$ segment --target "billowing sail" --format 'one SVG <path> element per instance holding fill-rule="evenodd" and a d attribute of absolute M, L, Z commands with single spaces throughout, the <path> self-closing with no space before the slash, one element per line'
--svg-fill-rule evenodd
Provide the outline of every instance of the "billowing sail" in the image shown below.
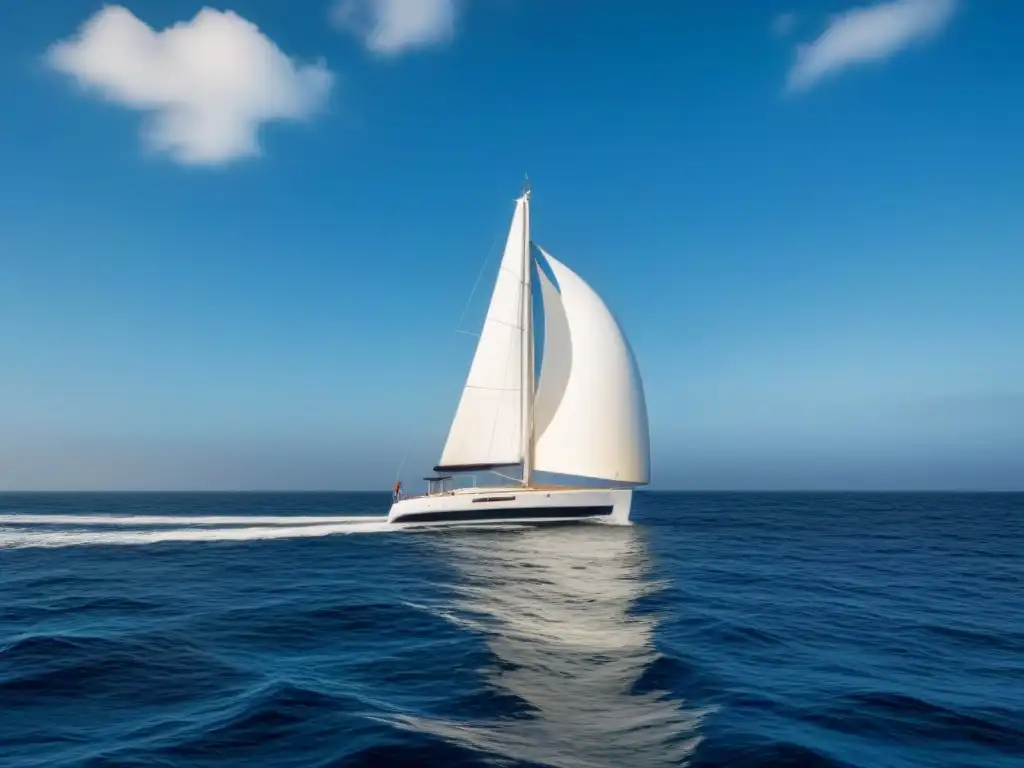
<path fill-rule="evenodd" d="M 518 199 L 493 294 L 462 396 L 442 454 L 439 469 L 451 469 L 519 464 L 523 457 L 523 396 L 522 392 L 524 283 L 529 290 L 529 276 L 524 255 L 527 240 L 528 197 Z"/>
<path fill-rule="evenodd" d="M 544 336 L 542 360 L 533 413 L 533 435 L 541 435 L 554 418 L 568 382 L 572 360 L 572 350 L 569 326 L 557 287 L 552 282 L 543 269 L 537 269 L 544 317 Z"/>
<path fill-rule="evenodd" d="M 539 248 L 557 283 L 557 291 L 540 269 L 546 332 L 534 418 L 534 468 L 538 471 L 635 484 L 649 483 L 649 430 L 642 383 L 632 350 L 613 315 L 595 291 L 574 272 Z"/>

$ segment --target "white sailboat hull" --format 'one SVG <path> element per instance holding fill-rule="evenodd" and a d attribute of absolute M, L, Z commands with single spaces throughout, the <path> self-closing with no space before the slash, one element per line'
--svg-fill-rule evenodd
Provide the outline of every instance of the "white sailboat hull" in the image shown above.
<path fill-rule="evenodd" d="M 392 505 L 388 518 L 389 523 L 406 527 L 499 524 L 528 524 L 560 522 L 594 522 L 617 525 L 629 525 L 632 496 L 632 489 L 563 489 L 498 487 L 460 489 L 447 493 L 402 499 Z"/>

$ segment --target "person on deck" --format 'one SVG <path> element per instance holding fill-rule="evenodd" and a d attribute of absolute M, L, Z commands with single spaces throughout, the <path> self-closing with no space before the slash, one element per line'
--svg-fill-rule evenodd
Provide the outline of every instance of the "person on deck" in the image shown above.
<path fill-rule="evenodd" d="M 400 481 L 396 481 L 393 491 L 393 501 L 396 502 L 400 500 L 402 496 L 402 485 Z"/>

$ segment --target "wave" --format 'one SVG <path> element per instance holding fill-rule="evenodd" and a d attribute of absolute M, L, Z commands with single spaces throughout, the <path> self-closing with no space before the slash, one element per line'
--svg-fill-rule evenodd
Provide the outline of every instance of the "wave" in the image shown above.
<path fill-rule="evenodd" d="M 808 713 L 808 719 L 837 731 L 861 735 L 872 734 L 880 737 L 907 740 L 917 738 L 927 739 L 937 743 L 948 740 L 976 742 L 1018 756 L 1024 755 L 1021 727 L 1014 711 L 996 706 L 994 702 L 985 707 L 967 711 L 936 703 L 902 693 L 882 691 L 866 691 L 846 696 L 829 708 Z"/>
<path fill-rule="evenodd" d="M 270 515 L 248 516 L 221 515 L 213 516 L 171 515 L 111 515 L 97 514 L 75 515 L 43 514 L 15 514 L 11 515 L 0 515 L 0 525 L 52 525 L 88 527 L 95 526 L 174 526 L 197 525 L 298 525 L 321 524 L 345 524 L 379 520 L 382 516 L 310 516 Z"/>
<path fill-rule="evenodd" d="M 827 754 L 822 750 L 794 742 L 769 740 L 763 737 L 753 738 L 746 736 L 743 741 L 734 744 L 724 740 L 714 743 L 706 741 L 694 764 L 694 768 L 796 768 L 852 768 L 852 764 Z"/>
<path fill-rule="evenodd" d="M 179 528 L 152 530 L 45 530 L 17 528 L 0 528 L 0 549 L 69 547 L 96 545 L 144 545 L 171 542 L 221 542 L 318 537 L 341 534 L 374 533 L 401 529 L 387 523 L 387 516 L 351 518 L 349 522 L 313 525 L 290 525 L 271 524 L 246 527 L 207 528 Z"/>
<path fill-rule="evenodd" d="M 32 710 L 66 698 L 85 699 L 103 698 L 115 693 L 121 705 L 158 707 L 187 701 L 198 695 L 210 695 L 250 678 L 247 670 L 229 663 L 189 640 L 187 636 L 174 633 L 141 633 L 125 637 L 102 636 L 98 634 L 26 635 L 0 647 L 0 709 L 12 709 L 29 718 Z"/>

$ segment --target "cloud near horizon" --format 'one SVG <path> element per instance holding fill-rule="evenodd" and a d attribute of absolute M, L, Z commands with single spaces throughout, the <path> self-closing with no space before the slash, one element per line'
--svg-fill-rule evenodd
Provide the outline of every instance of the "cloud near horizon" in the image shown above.
<path fill-rule="evenodd" d="M 912 45 L 936 35 L 949 23 L 956 9 L 957 0 L 889 0 L 868 6 L 854 7 L 832 17 L 825 31 L 813 42 L 798 46 L 795 62 L 788 75 L 787 91 L 799 91 L 808 89 L 825 79 L 858 64 L 883 61 Z"/>
<path fill-rule="evenodd" d="M 192 19 L 157 32 L 122 6 L 106 6 L 89 18 L 72 38 L 55 43 L 45 54 L 50 67 L 77 80 L 86 90 L 120 106 L 147 113 L 141 136 L 147 148 L 187 165 L 216 165 L 260 154 L 258 130 L 267 121 L 304 121 L 324 106 L 335 77 L 322 62 L 303 65 L 283 53 L 258 27 L 235 13 L 204 8 Z"/>
<path fill-rule="evenodd" d="M 331 9 L 331 21 L 339 29 L 356 35 L 361 38 L 367 49 L 381 55 L 390 56 L 397 55 L 412 49 L 433 47 L 450 41 L 454 36 L 459 0 L 336 0 Z"/>

